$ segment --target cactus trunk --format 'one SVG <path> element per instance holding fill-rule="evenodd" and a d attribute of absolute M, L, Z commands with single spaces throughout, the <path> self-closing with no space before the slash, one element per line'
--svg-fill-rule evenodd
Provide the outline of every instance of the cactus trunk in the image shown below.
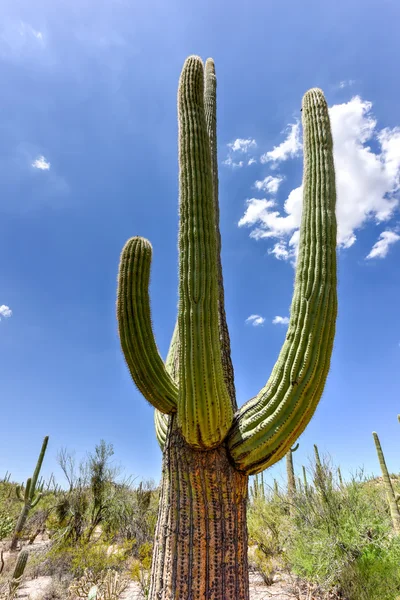
<path fill-rule="evenodd" d="M 248 581 L 246 511 L 248 477 L 234 468 L 229 460 L 226 448 L 222 445 L 216 449 L 200 451 L 189 446 L 180 433 L 173 419 L 164 450 L 162 484 L 153 558 L 152 574 L 149 600 L 185 599 L 198 600 L 211 599 L 247 600 L 249 596 Z"/>

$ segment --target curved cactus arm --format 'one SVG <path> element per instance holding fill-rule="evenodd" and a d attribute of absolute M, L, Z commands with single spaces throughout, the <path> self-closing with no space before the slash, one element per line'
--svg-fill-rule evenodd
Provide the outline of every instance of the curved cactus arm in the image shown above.
<path fill-rule="evenodd" d="M 259 472 L 280 460 L 303 431 L 313 415 L 322 394 L 329 368 L 334 336 L 337 311 L 336 278 L 336 219 L 335 214 L 336 194 L 331 132 L 327 105 L 321 89 L 311 89 L 303 97 L 302 111 L 304 146 L 303 209 L 300 232 L 299 253 L 289 325 L 286 339 L 268 382 L 253 401 L 247 402 L 238 412 L 228 440 L 231 455 L 239 469 L 249 473 Z"/>
<path fill-rule="evenodd" d="M 17 485 L 16 488 L 16 494 L 17 498 L 20 502 L 24 502 L 24 496 L 22 494 L 22 487 L 21 485 Z"/>
<path fill-rule="evenodd" d="M 292 447 L 290 451 L 293 453 L 297 451 L 299 447 L 299 443 L 298 443 L 293 447 Z"/>
<path fill-rule="evenodd" d="M 178 316 L 179 338 L 179 388 L 177 418 L 178 424 L 186 441 L 194 448 L 207 449 L 219 445 L 227 435 L 233 420 L 233 406 L 224 378 L 219 331 L 218 250 L 216 231 L 210 146 L 204 110 L 204 74 L 203 63 L 199 57 L 191 56 L 186 60 L 180 78 L 178 95 L 180 216 L 179 239 L 179 305 Z"/>
<path fill-rule="evenodd" d="M 135 383 L 140 391 L 151 404 L 162 412 L 169 413 L 176 411 L 178 391 L 176 386 L 166 369 L 157 348 L 152 329 L 149 296 L 148 292 L 152 251 L 150 243 L 145 239 L 138 237 L 132 237 L 125 245 L 122 251 L 119 268 L 118 285 L 117 313 L 120 341 L 129 370 Z"/>
<path fill-rule="evenodd" d="M 222 267 L 221 256 L 221 237 L 219 225 L 220 216 L 219 213 L 219 192 L 217 146 L 217 117 L 216 110 L 217 82 L 215 70 L 215 65 L 213 59 L 209 58 L 206 62 L 205 67 L 205 78 L 204 101 L 206 122 L 210 145 L 213 186 L 213 195 L 215 215 L 215 222 L 217 249 L 218 296 L 219 296 L 218 312 L 222 359 L 222 365 L 224 374 L 224 378 L 235 411 L 237 407 L 236 400 L 236 394 L 234 382 L 234 370 L 231 355 L 230 338 L 226 318 Z"/>

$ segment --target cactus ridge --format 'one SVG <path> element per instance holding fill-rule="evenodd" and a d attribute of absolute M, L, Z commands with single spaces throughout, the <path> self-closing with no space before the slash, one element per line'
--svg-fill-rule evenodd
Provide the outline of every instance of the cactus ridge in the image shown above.
<path fill-rule="evenodd" d="M 165 366 L 158 352 L 151 325 L 148 285 L 150 273 L 151 244 L 141 238 L 133 238 L 127 242 L 121 256 L 117 310 L 120 338 L 126 361 L 137 387 L 156 410 L 154 416 L 157 438 L 162 449 L 165 445 L 173 412 L 177 413 L 174 422 L 189 445 L 202 450 L 216 447 L 224 441 L 236 468 L 248 474 L 259 473 L 286 455 L 312 417 L 322 394 L 330 365 L 337 310 L 336 281 L 336 197 L 332 142 L 327 103 L 321 90 L 314 88 L 304 95 L 302 109 L 304 141 L 303 211 L 301 224 L 298 260 L 289 326 L 280 355 L 264 388 L 237 411 L 229 334 L 226 321 L 221 260 L 221 238 L 219 228 L 217 140 L 216 125 L 216 79 L 214 62 L 209 58 L 204 67 L 200 57 L 190 56 L 183 66 L 178 89 L 180 223 L 179 230 L 179 299 L 177 321 Z"/>

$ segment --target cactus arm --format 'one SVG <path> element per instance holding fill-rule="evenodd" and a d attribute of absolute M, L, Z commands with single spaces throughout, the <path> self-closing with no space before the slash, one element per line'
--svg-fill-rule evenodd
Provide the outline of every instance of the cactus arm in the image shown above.
<path fill-rule="evenodd" d="M 158 442 L 160 447 L 161 451 L 163 451 L 166 442 L 169 422 L 169 416 L 164 414 L 159 411 L 160 410 L 155 409 L 154 414 L 154 420 L 156 436 Z"/>
<path fill-rule="evenodd" d="M 167 371 L 177 385 L 178 383 L 178 374 L 179 352 L 179 334 L 178 323 L 176 322 L 168 353 L 166 359 L 165 366 Z M 156 437 L 160 447 L 161 451 L 163 451 L 166 442 L 169 420 L 168 416 L 155 409 L 154 418 Z"/>
<path fill-rule="evenodd" d="M 164 413 L 170 413 L 176 410 L 178 392 L 175 384 L 167 372 L 157 348 L 152 329 L 149 296 L 148 291 L 152 250 L 149 242 L 139 237 L 129 239 L 123 248 L 120 261 L 118 281 L 117 316 L 121 345 L 129 370 L 136 385 L 145 398 L 155 407 Z"/>
<path fill-rule="evenodd" d="M 213 194 L 215 217 L 215 222 L 217 249 L 218 296 L 219 296 L 218 312 L 222 359 L 224 378 L 235 411 L 237 409 L 236 398 L 236 394 L 234 382 L 234 371 L 231 356 L 230 340 L 225 311 L 225 305 L 221 253 L 221 237 L 219 225 L 220 216 L 219 213 L 219 199 L 218 191 L 219 187 L 218 174 L 217 143 L 217 123 L 216 106 L 217 82 L 214 61 L 210 57 L 206 62 L 205 67 L 205 78 L 204 101 L 206 122 L 210 145 L 212 170 L 213 188 Z"/>
<path fill-rule="evenodd" d="M 25 504 L 29 504 L 31 499 L 31 493 L 32 483 L 32 479 L 30 478 L 28 478 L 26 484 L 25 490 L 24 499 Z"/>
<path fill-rule="evenodd" d="M 177 423 L 185 439 L 193 448 L 206 449 L 217 446 L 225 439 L 233 420 L 233 406 L 224 378 L 219 331 L 218 310 L 219 305 L 218 282 L 218 251 L 216 232 L 210 147 L 204 108 L 204 71 L 200 57 L 191 56 L 185 62 L 180 79 L 178 95 L 179 140 L 180 225 L 179 230 L 179 307 L 178 316 L 179 338 L 179 386 Z"/>
<path fill-rule="evenodd" d="M 297 451 L 299 447 L 299 443 L 297 443 L 292 449 L 291 447 L 291 452 L 293 453 Z"/>
<path fill-rule="evenodd" d="M 313 89 L 304 94 L 302 110 L 304 141 L 303 210 L 300 232 L 299 253 L 289 326 L 285 341 L 269 380 L 254 400 L 246 403 L 238 412 L 228 440 L 231 455 L 239 469 L 248 473 L 255 473 L 272 465 L 282 458 L 304 430 L 314 413 L 323 391 L 329 368 L 334 336 L 337 310 L 336 279 L 336 219 L 335 214 L 336 194 L 331 132 L 327 105 L 321 90 Z"/>
<path fill-rule="evenodd" d="M 45 436 L 38 459 L 35 470 L 32 477 L 31 488 L 31 496 L 33 496 L 34 490 L 35 492 L 37 482 L 42 465 L 45 453 L 47 448 L 49 437 L 50 436 Z"/>
<path fill-rule="evenodd" d="M 22 494 L 22 489 L 21 485 L 17 485 L 16 488 L 16 494 L 17 498 L 20 502 L 24 502 L 24 498 Z"/>
<path fill-rule="evenodd" d="M 34 508 L 36 506 L 43 496 L 43 493 L 41 492 L 39 493 L 38 493 L 36 497 L 31 501 L 31 508 Z"/>
<path fill-rule="evenodd" d="M 396 534 L 400 534 L 400 511 L 397 503 L 395 494 L 388 469 L 379 438 L 376 432 L 373 432 L 373 436 L 379 461 L 388 502 L 392 520 L 394 531 L 395 529 Z"/>

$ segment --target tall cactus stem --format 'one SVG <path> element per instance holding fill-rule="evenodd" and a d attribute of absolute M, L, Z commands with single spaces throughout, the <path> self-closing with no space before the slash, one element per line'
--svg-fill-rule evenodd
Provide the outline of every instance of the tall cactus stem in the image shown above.
<path fill-rule="evenodd" d="M 396 499 L 395 494 L 383 452 L 377 432 L 373 432 L 373 436 L 381 470 L 387 497 L 394 530 L 397 535 L 400 535 L 400 511 Z"/>

